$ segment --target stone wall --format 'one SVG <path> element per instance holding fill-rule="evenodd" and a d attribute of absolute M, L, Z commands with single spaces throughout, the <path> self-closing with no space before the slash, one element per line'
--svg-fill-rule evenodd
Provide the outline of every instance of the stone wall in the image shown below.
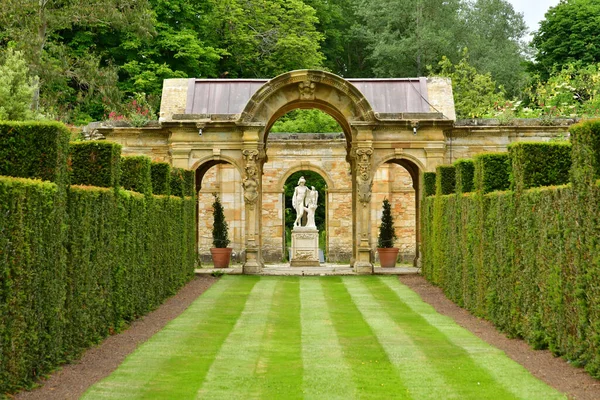
<path fill-rule="evenodd" d="M 319 207 L 326 207 L 326 223 L 327 261 L 348 263 L 352 255 L 352 183 L 350 165 L 346 161 L 346 140 L 342 134 L 270 134 L 268 145 L 268 162 L 264 164 L 262 180 L 263 189 L 262 208 L 262 242 L 263 256 L 266 262 L 280 262 L 284 255 L 284 201 L 283 186 L 288 177 L 296 171 L 309 170 L 319 173 L 325 180 L 328 186 L 326 198 L 319 200 Z M 231 246 L 237 254 L 243 249 L 243 234 L 244 218 L 240 174 L 231 164 L 219 164 L 208 170 L 202 181 L 202 188 L 199 194 L 199 250 L 203 261 L 210 260 L 213 192 L 220 193 L 230 230 Z M 411 177 L 403 167 L 393 164 L 385 164 L 378 169 L 374 182 L 371 213 L 373 250 L 375 247 L 381 215 L 381 205 L 384 198 L 388 198 L 393 206 L 398 244 L 403 259 L 411 262 L 415 251 L 415 196 Z"/>

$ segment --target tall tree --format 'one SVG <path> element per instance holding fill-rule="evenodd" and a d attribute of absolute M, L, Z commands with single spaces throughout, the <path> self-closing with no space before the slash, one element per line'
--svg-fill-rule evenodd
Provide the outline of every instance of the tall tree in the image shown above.
<path fill-rule="evenodd" d="M 540 29 L 533 35 L 532 44 L 535 50 L 535 63 L 530 67 L 533 71 L 539 73 L 543 80 L 547 79 L 554 69 L 559 70 L 567 64 L 580 61 L 585 65 L 600 62 L 600 45 L 597 40 L 600 35 L 600 3 L 596 0 L 563 0 L 557 5 L 549 9 L 540 24 Z"/>
<path fill-rule="evenodd" d="M 512 5 L 505 0 L 477 0 L 473 3 L 468 3 L 462 12 L 465 28 L 463 41 L 457 41 L 469 49 L 470 62 L 477 70 L 483 73 L 490 73 L 494 80 L 503 86 L 510 97 L 517 97 L 526 82 L 525 61 L 526 46 L 524 38 L 527 33 L 527 28 L 522 14 L 515 11 Z"/>
<path fill-rule="evenodd" d="M 214 29 L 217 35 L 215 42 L 226 51 L 220 62 L 219 68 L 222 76 L 234 78 L 247 77 L 272 77 L 290 70 L 308 68 L 317 68 L 321 66 L 324 58 L 320 50 L 320 44 L 323 39 L 322 34 L 318 32 L 315 26 L 318 21 L 315 15 L 315 10 L 300 0 L 210 0 L 214 10 L 212 20 L 215 24 Z"/>
<path fill-rule="evenodd" d="M 96 0 L 83 2 L 76 0 L 4 0 L 0 12 L 0 39 L 3 43 L 14 42 L 18 49 L 22 51 L 32 73 L 40 77 L 41 103 L 50 113 L 61 115 L 64 108 L 72 108 L 74 104 L 88 100 L 92 96 L 108 99 L 115 96 L 116 72 L 110 65 L 104 64 L 92 47 L 75 54 L 64 44 L 61 34 L 82 26 L 88 29 L 107 27 L 116 30 L 129 30 L 141 35 L 148 34 L 152 29 L 152 17 L 146 0 Z M 34 104 L 39 100 L 36 93 Z"/>

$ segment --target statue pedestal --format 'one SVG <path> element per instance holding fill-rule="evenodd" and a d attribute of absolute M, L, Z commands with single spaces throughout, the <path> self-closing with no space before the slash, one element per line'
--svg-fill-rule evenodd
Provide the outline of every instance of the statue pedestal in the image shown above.
<path fill-rule="evenodd" d="M 319 258 L 319 233 L 316 228 L 296 227 L 292 231 L 291 236 L 292 244 L 292 248 L 290 265 L 293 267 L 317 267 L 320 265 Z"/>

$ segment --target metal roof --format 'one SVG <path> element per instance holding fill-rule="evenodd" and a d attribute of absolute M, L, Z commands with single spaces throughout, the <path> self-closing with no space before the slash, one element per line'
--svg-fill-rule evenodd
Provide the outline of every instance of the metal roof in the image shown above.
<path fill-rule="evenodd" d="M 188 84 L 186 114 L 238 114 L 242 112 L 250 98 L 269 80 L 265 79 L 200 79 L 190 78 Z M 365 79 L 348 79 L 365 97 L 369 102 L 374 112 L 383 113 L 426 113 L 431 111 L 428 103 L 426 78 L 415 78 Z"/>

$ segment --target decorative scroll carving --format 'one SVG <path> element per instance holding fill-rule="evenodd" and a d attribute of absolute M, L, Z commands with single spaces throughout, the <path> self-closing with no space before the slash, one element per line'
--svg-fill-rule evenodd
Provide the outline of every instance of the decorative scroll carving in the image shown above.
<path fill-rule="evenodd" d="M 357 176 L 358 200 L 366 207 L 370 201 L 372 189 L 371 166 L 371 157 L 373 153 L 373 148 L 360 148 L 356 150 L 357 166 Z"/>
<path fill-rule="evenodd" d="M 242 151 L 245 163 L 245 172 L 242 184 L 244 191 L 244 199 L 246 203 L 252 207 L 255 205 L 258 197 L 258 190 L 259 186 L 258 179 L 258 167 L 256 161 L 256 159 L 259 153 L 258 150 L 252 149 L 246 149 Z"/>
<path fill-rule="evenodd" d="M 309 240 L 314 238 L 314 236 L 313 234 L 301 233 L 297 233 L 296 236 L 297 239 L 309 239 Z"/>
<path fill-rule="evenodd" d="M 300 99 L 303 100 L 314 100 L 315 96 L 316 83 L 308 81 L 304 81 L 299 83 L 298 86 L 300 93 Z"/>
<path fill-rule="evenodd" d="M 296 250 L 294 257 L 295 260 L 311 260 L 315 259 L 315 256 L 313 251 L 309 250 Z"/>

